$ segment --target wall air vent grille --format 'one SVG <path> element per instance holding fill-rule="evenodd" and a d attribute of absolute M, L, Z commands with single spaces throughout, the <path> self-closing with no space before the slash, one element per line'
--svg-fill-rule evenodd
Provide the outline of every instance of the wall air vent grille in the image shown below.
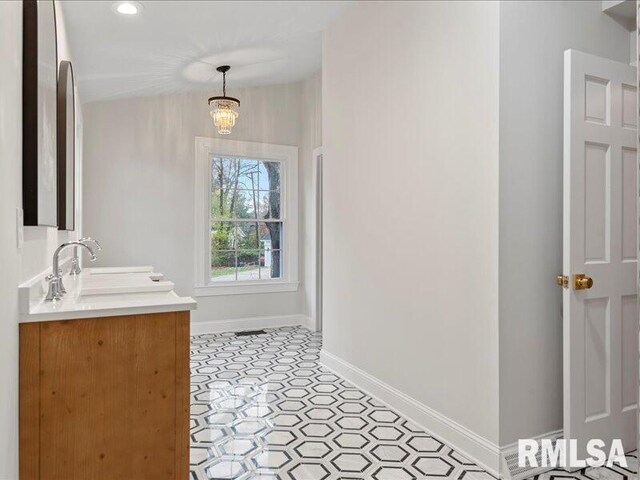
<path fill-rule="evenodd" d="M 248 330 L 250 331 L 246 331 L 236 332 L 235 335 L 240 337 L 245 336 L 261 335 L 266 334 L 266 330 Z"/>
<path fill-rule="evenodd" d="M 519 467 L 518 462 L 518 451 L 517 442 L 503 449 L 502 454 L 504 463 L 506 467 L 502 476 L 504 479 L 519 480 L 523 480 L 553 469 L 550 467 L 533 467 L 529 466 L 523 467 Z M 563 438 L 563 431 L 557 431 L 535 438 L 539 445 L 542 438 L 547 438 L 552 440 L 554 447 L 557 440 Z M 541 463 L 541 448 L 539 448 L 535 458 L 539 466 Z"/>

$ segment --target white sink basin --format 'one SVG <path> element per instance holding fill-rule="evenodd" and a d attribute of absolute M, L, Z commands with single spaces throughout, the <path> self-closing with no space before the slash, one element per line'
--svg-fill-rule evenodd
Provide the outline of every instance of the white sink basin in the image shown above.
<path fill-rule="evenodd" d="M 172 282 L 163 280 L 163 274 L 149 271 L 130 271 L 136 269 L 135 268 L 120 269 L 116 271 L 110 268 L 107 272 L 103 273 L 99 269 L 89 272 L 85 272 L 76 279 L 70 279 L 74 284 L 72 289 L 76 291 L 78 297 L 98 295 L 128 294 L 137 293 L 167 292 L 174 290 L 174 283 Z"/>

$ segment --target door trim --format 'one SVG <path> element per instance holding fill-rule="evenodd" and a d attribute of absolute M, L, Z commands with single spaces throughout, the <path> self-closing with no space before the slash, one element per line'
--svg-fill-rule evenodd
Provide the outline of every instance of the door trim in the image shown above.
<path fill-rule="evenodd" d="M 312 238 L 312 258 L 314 259 L 313 268 L 313 282 L 314 286 L 312 293 L 311 317 L 317 331 L 322 331 L 322 186 L 323 148 L 320 146 L 313 149 L 312 154 L 312 206 L 311 210 L 313 231 Z"/>

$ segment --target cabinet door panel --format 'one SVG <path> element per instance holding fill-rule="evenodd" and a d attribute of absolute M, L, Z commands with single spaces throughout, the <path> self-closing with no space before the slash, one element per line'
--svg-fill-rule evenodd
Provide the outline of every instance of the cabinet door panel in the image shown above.
<path fill-rule="evenodd" d="M 165 479 L 176 478 L 176 313 L 158 314 L 41 323 L 40 434 L 40 478 L 55 479 Z"/>

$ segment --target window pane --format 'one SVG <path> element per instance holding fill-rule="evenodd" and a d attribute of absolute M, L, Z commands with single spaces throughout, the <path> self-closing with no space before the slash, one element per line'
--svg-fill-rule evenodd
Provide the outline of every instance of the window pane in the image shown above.
<path fill-rule="evenodd" d="M 256 209 L 259 205 L 258 199 L 254 197 L 253 192 L 244 190 L 238 190 L 238 191 L 230 193 L 230 216 L 235 218 L 252 219 L 256 219 Z"/>
<path fill-rule="evenodd" d="M 238 229 L 237 240 L 239 249 L 280 249 L 282 236 L 282 222 L 238 222 L 237 230 Z"/>
<path fill-rule="evenodd" d="M 211 183 L 212 187 L 211 194 L 211 213 L 213 218 L 227 218 L 232 217 L 232 199 L 236 191 L 235 187 L 239 165 L 238 161 L 235 159 L 214 157 L 211 163 Z"/>
<path fill-rule="evenodd" d="M 260 190 L 252 191 L 238 191 L 234 209 L 236 218 L 257 219 L 280 219 L 281 212 L 280 203 L 280 193 Z"/>
<path fill-rule="evenodd" d="M 259 189 L 259 178 L 260 172 L 258 160 L 244 159 L 238 159 L 239 167 L 238 188 L 241 190 L 248 190 L 250 191 Z"/>
<path fill-rule="evenodd" d="M 212 188 L 217 189 L 227 189 L 232 183 L 232 177 L 238 167 L 236 159 L 228 158 L 213 157 L 211 165 L 212 184 Z"/>
<path fill-rule="evenodd" d="M 261 234 L 258 222 L 238 222 L 238 248 L 248 250 L 250 249 L 257 250 L 261 247 Z"/>
<path fill-rule="evenodd" d="M 211 247 L 212 251 L 219 250 L 233 250 L 237 248 L 237 241 L 238 233 L 236 224 L 231 222 L 212 222 L 211 229 Z"/>
<path fill-rule="evenodd" d="M 239 163 L 238 170 L 239 174 L 238 189 L 251 190 L 280 191 L 280 183 L 281 171 L 279 162 L 271 162 L 267 161 L 242 158 L 244 159 L 238 159 Z"/>
<path fill-rule="evenodd" d="M 262 232 L 261 239 L 261 248 L 264 259 L 263 263 L 266 268 L 265 274 L 262 278 L 281 278 L 283 269 L 282 260 L 282 223 L 278 222 L 270 222 L 268 223 L 259 223 L 259 228 Z"/>
<path fill-rule="evenodd" d="M 257 190 L 251 191 L 247 190 L 243 190 L 237 192 L 231 208 L 235 214 L 235 218 L 249 219 L 280 218 L 276 216 L 270 216 L 271 210 L 279 211 L 279 201 L 280 203 L 279 193 Z M 277 210 L 271 207 L 271 202 L 277 202 Z"/>
<path fill-rule="evenodd" d="M 259 250 L 239 250 L 237 258 L 238 272 L 238 280 L 259 280 L 261 267 L 260 262 L 260 254 Z"/>
<path fill-rule="evenodd" d="M 227 250 L 212 251 L 211 272 L 211 278 L 213 282 L 236 281 L 236 252 Z"/>
<path fill-rule="evenodd" d="M 262 267 L 261 270 L 261 279 L 281 278 L 282 274 L 282 258 L 280 250 L 262 250 L 260 253 L 260 259 Z"/>
<path fill-rule="evenodd" d="M 260 204 L 259 215 L 260 219 L 281 219 L 281 204 L 280 193 L 275 191 L 260 191 L 259 194 L 261 200 Z"/>
<path fill-rule="evenodd" d="M 281 184 L 280 180 L 281 176 L 280 162 L 275 162 L 261 161 L 259 166 L 260 180 L 259 190 L 267 190 L 280 192 L 281 188 Z"/>
<path fill-rule="evenodd" d="M 267 250 L 272 250 L 270 249 L 278 250 L 282 248 L 282 222 L 263 222 L 258 224 L 260 232 L 261 243 L 260 248 Z"/>

